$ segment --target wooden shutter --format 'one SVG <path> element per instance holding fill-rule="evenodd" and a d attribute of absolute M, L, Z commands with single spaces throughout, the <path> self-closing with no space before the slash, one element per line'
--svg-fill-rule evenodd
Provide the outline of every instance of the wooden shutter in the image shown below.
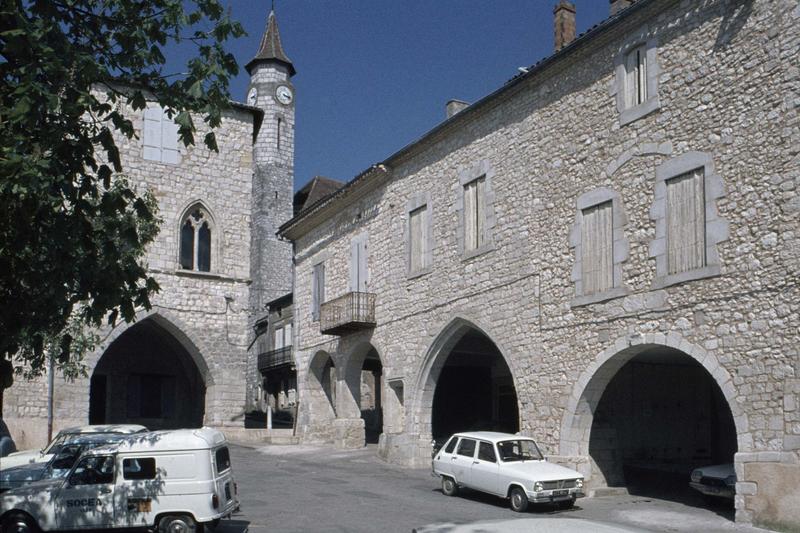
<path fill-rule="evenodd" d="M 319 263 L 313 267 L 312 288 L 312 317 L 314 321 L 319 320 L 320 307 L 324 300 L 324 282 L 325 278 L 324 273 L 324 263 Z"/>
<path fill-rule="evenodd" d="M 351 240 L 350 277 L 350 290 L 357 292 L 367 292 L 367 259 L 366 240 L 362 235 Z"/>
<path fill-rule="evenodd" d="M 705 267 L 705 206 L 703 169 L 698 169 L 667 181 L 667 239 L 668 273 L 673 274 Z"/>
<path fill-rule="evenodd" d="M 409 234 L 410 244 L 409 248 L 410 256 L 410 271 L 416 271 L 424 267 L 425 263 L 427 215 L 427 206 L 423 206 L 410 213 L 409 228 Z"/>
<path fill-rule="evenodd" d="M 165 163 L 176 164 L 180 163 L 178 145 L 178 125 L 162 111 L 161 123 L 162 133 L 162 149 L 161 160 Z"/>
<path fill-rule="evenodd" d="M 293 346 L 293 324 L 289 323 L 284 326 L 284 346 Z"/>
<path fill-rule="evenodd" d="M 486 234 L 485 213 L 486 200 L 485 193 L 485 178 L 481 178 L 475 181 L 476 188 L 475 197 L 475 228 L 476 248 L 480 247 L 486 242 L 487 238 Z"/>
<path fill-rule="evenodd" d="M 643 104 L 647 99 L 647 73 L 646 50 L 643 46 L 636 49 L 637 73 L 637 104 Z"/>
<path fill-rule="evenodd" d="M 156 161 L 161 161 L 162 157 L 162 127 L 161 123 L 162 115 L 162 110 L 158 107 L 149 107 L 144 110 L 143 142 L 144 150 L 143 155 L 144 159 Z"/>
<path fill-rule="evenodd" d="M 278 350 L 284 347 L 284 330 L 281 326 L 280 328 L 275 328 L 273 336 L 273 349 Z"/>
<path fill-rule="evenodd" d="M 588 208 L 582 211 L 581 238 L 581 257 L 583 294 L 590 294 L 602 292 L 613 288 L 613 205 L 611 201 Z"/>
<path fill-rule="evenodd" d="M 464 250 L 467 252 L 475 249 L 478 245 L 477 236 L 478 226 L 476 218 L 477 206 L 477 182 L 473 181 L 464 186 L 464 209 L 463 213 L 464 225 Z"/>

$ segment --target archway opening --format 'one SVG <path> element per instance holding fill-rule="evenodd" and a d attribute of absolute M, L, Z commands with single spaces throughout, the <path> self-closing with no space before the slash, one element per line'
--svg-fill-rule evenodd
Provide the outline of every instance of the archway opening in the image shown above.
<path fill-rule="evenodd" d="M 650 346 L 628 360 L 610 378 L 595 406 L 589 439 L 589 454 L 608 486 L 626 487 L 631 493 L 674 500 L 697 505 L 715 504 L 721 507 L 732 507 L 732 499 L 704 497 L 689 487 L 690 476 L 693 469 L 713 465 L 732 465 L 737 448 L 737 434 L 731 410 L 715 380 L 695 359 L 676 349 Z"/>
<path fill-rule="evenodd" d="M 440 444 L 453 433 L 463 431 L 484 430 L 514 433 L 519 431 L 519 415 L 516 390 L 510 369 L 496 345 L 486 335 L 475 329 L 469 328 L 444 356 L 444 363 L 435 381 L 435 392 L 433 398 L 431 429 L 433 439 Z"/>
<path fill-rule="evenodd" d="M 320 409 L 324 410 L 327 415 L 325 418 L 333 419 L 336 415 L 336 367 L 330 355 L 325 352 L 318 352 L 312 360 L 309 370 L 309 377 L 310 401 Z"/>
<path fill-rule="evenodd" d="M 365 357 L 361 370 L 359 408 L 365 424 L 365 444 L 374 444 L 378 443 L 380 435 L 383 431 L 382 365 L 376 349 L 371 348 Z"/>
<path fill-rule="evenodd" d="M 203 425 L 205 402 L 205 383 L 190 353 L 172 334 L 152 319 L 145 319 L 128 329 L 111 344 L 99 360 L 91 377 L 90 390 L 89 421 L 93 424 L 105 423 L 109 424 L 132 423 L 141 424 L 153 429 L 195 428 Z"/>

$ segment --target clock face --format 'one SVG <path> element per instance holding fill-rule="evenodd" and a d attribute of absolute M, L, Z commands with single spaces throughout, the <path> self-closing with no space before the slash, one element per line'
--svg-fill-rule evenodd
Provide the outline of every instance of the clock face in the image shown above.
<path fill-rule="evenodd" d="M 293 93 L 290 87 L 283 85 L 279 85 L 276 90 L 276 98 L 281 104 L 287 105 L 291 103 L 293 99 Z"/>
<path fill-rule="evenodd" d="M 255 106 L 257 101 L 257 89 L 253 86 L 248 93 L 247 98 L 247 103 L 252 106 Z"/>

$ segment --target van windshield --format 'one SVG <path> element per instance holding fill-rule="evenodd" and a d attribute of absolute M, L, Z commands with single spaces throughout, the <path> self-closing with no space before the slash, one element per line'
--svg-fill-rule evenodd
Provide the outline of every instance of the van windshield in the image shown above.
<path fill-rule="evenodd" d="M 216 469 L 218 474 L 226 471 L 230 469 L 230 458 L 229 451 L 227 447 L 222 447 L 216 450 L 215 455 Z"/>

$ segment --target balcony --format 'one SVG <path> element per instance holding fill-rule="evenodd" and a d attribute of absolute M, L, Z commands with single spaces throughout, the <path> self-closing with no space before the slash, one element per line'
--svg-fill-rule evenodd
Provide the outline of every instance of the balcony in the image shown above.
<path fill-rule="evenodd" d="M 320 308 L 320 333 L 341 336 L 359 330 L 372 328 L 376 325 L 375 316 L 375 293 L 350 292 L 333 300 L 323 303 Z"/>
<path fill-rule="evenodd" d="M 294 365 L 294 360 L 292 354 L 292 345 L 279 349 L 261 353 L 258 354 L 258 371 L 264 371 L 273 368 L 285 365 Z"/>

